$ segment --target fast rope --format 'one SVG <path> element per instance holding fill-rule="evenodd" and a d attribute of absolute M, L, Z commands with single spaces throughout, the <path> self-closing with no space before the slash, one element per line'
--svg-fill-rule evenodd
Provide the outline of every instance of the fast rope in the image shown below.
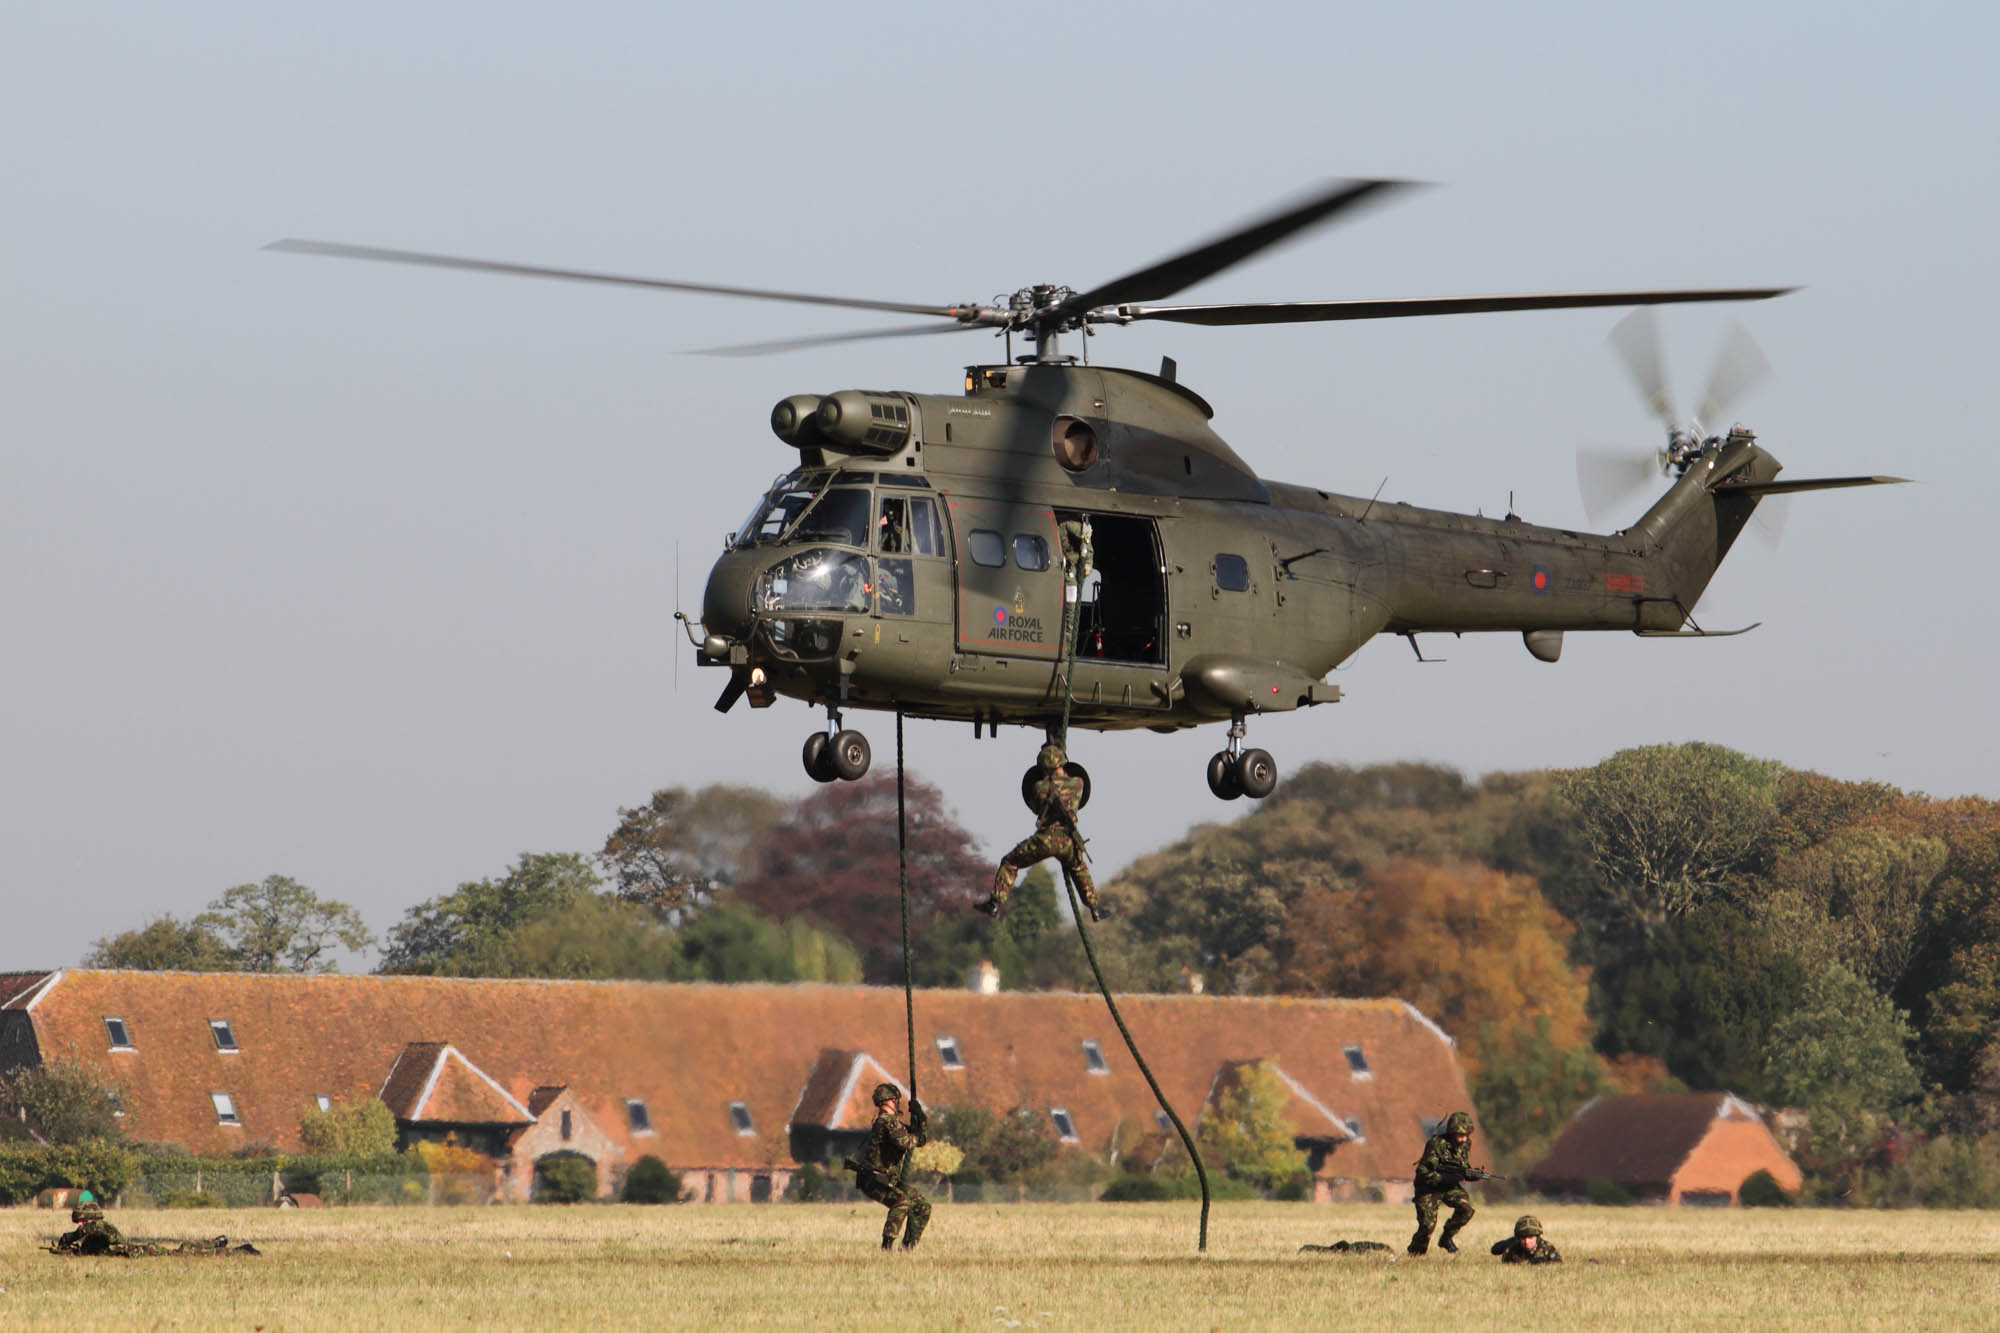
<path fill-rule="evenodd" d="M 1103 974 L 1086 923 L 1088 913 L 1066 864 L 1062 871 L 1072 911 L 1087 958 L 1108 1009 L 1136 1066 L 1142 1072 L 1158 1103 L 1174 1127 L 1196 1171 L 1201 1193 L 1198 1251 L 1205 1252 L 1211 1199 L 1208 1177 L 1196 1143 L 1173 1107 L 1144 1059 L 1117 1006 Z M 1067 738 L 1073 694 L 1076 624 L 1081 590 L 1077 585 L 1065 586 L 1066 595 L 1063 633 L 1064 699 L 1061 727 L 1057 739 L 1067 760 Z"/>
<path fill-rule="evenodd" d="M 912 1109 L 917 1106 L 912 958 L 910 938 L 909 884 L 907 862 L 907 835 L 904 752 L 904 718 L 900 708 L 896 714 L 897 776 L 897 817 L 901 937 L 905 999 L 908 1085 Z M 899 1170 L 899 1185 L 907 1182 L 911 1154 L 904 1153 Z"/>

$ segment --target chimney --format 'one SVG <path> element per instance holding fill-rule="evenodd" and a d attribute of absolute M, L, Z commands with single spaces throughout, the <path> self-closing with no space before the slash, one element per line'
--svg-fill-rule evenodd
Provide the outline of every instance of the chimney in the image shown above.
<path fill-rule="evenodd" d="M 1001 987 L 1000 969 L 989 959 L 983 959 L 970 970 L 967 983 L 968 989 L 978 994 L 987 995 L 999 994 Z"/>

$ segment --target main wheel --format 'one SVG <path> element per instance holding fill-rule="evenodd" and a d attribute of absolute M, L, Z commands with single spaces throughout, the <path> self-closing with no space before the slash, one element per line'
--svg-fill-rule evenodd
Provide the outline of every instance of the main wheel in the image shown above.
<path fill-rule="evenodd" d="M 1243 795 L 1238 764 L 1225 752 L 1217 752 L 1208 762 L 1206 772 L 1208 784 L 1213 794 L 1222 800 L 1234 800 Z"/>
<path fill-rule="evenodd" d="M 842 730 L 833 737 L 828 749 L 835 774 L 842 780 L 851 781 L 858 779 L 867 773 L 872 758 L 869 743 L 861 733 L 851 730 Z"/>
<path fill-rule="evenodd" d="M 1237 786 L 1243 794 L 1253 799 L 1261 799 L 1267 796 L 1276 788 L 1278 774 L 1275 762 L 1268 752 L 1255 748 L 1246 750 L 1238 757 L 1235 767 Z"/>
<path fill-rule="evenodd" d="M 838 776 L 833 767 L 831 749 L 825 732 L 814 732 L 809 735 L 804 744 L 802 758 L 806 773 L 816 782 L 825 783 L 833 781 Z"/>

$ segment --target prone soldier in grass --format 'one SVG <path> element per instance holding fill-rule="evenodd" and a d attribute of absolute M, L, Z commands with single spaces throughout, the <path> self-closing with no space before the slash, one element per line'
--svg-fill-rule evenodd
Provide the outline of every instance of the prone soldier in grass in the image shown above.
<path fill-rule="evenodd" d="M 899 1231 L 903 1232 L 902 1244 L 905 1251 L 916 1247 L 931 1216 L 931 1205 L 922 1193 L 906 1184 L 905 1162 L 909 1154 L 926 1141 L 927 1118 L 920 1102 L 912 1098 L 909 1125 L 905 1126 L 900 1116 L 901 1091 L 894 1083 L 881 1083 L 873 1091 L 873 1102 L 878 1109 L 861 1162 L 848 1161 L 847 1165 L 856 1173 L 857 1187 L 871 1199 L 888 1207 L 880 1245 L 884 1251 L 892 1249 Z"/>
<path fill-rule="evenodd" d="M 1406 1251 L 1412 1255 L 1426 1255 L 1441 1206 L 1449 1206 L 1453 1210 L 1439 1237 L 1439 1247 L 1449 1253 L 1457 1253 L 1456 1236 L 1476 1213 L 1464 1188 L 1465 1183 L 1493 1178 L 1492 1173 L 1471 1164 L 1468 1155 L 1473 1123 L 1468 1112 L 1456 1111 L 1448 1116 L 1439 1131 L 1428 1138 L 1421 1159 L 1415 1164 L 1413 1201 L 1418 1225 Z"/>
<path fill-rule="evenodd" d="M 1537 1264 L 1558 1263 L 1563 1260 L 1555 1245 L 1546 1239 L 1541 1222 L 1534 1215 L 1524 1215 L 1515 1222 L 1511 1236 L 1491 1246 L 1491 1253 L 1500 1257 L 1504 1264 Z"/>

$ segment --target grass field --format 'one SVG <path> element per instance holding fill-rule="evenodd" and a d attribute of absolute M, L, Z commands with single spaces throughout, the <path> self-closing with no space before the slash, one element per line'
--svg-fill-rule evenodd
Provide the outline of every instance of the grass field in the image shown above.
<path fill-rule="evenodd" d="M 0 1329 L 51 1327 L 303 1329 L 502 1328 L 893 1326 L 904 1329 L 1190 1329 L 1323 1326 L 1403 1328 L 2000 1327 L 2000 1214 L 1548 1208 L 1538 1211 L 1567 1259 L 1561 1267 L 1505 1268 L 1484 1252 L 1511 1224 L 1513 1212 L 1489 1205 L 1468 1230 L 1464 1254 L 1421 1259 L 1298 1255 L 1299 1244 L 1339 1238 L 1406 1241 L 1409 1210 L 1381 1205 L 1329 1207 L 1256 1203 L 1217 1206 L 1206 1257 L 1194 1254 L 1196 1211 L 1191 1205 L 940 1205 L 922 1248 L 910 1256 L 878 1252 L 880 1209 L 868 1206 L 735 1206 L 113 1212 L 126 1234 L 177 1239 L 221 1232 L 257 1243 L 262 1257 L 120 1259 L 51 1258 L 35 1248 L 67 1219 L 35 1208 L 0 1211 Z"/>

